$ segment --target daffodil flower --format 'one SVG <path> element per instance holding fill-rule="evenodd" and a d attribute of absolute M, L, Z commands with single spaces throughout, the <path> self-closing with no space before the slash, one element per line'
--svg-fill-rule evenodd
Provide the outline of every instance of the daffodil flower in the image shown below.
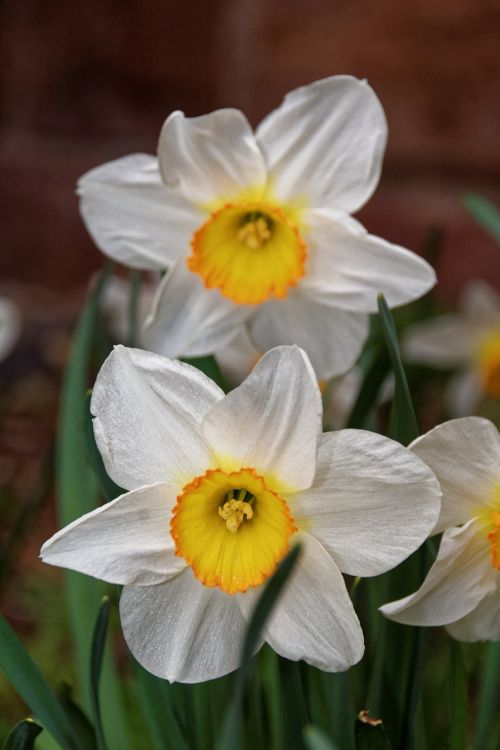
<path fill-rule="evenodd" d="M 450 421 L 438 426 L 411 444 L 411 450 L 429 465 L 439 480 L 443 493 L 441 513 L 433 533 L 444 532 L 436 560 L 419 590 L 401 600 L 384 605 L 381 610 L 389 618 L 404 624 L 428 626 L 445 625 L 452 636 L 463 641 L 500 640 L 500 435 L 492 423 L 479 417 L 469 417 Z"/>
<path fill-rule="evenodd" d="M 253 132 L 245 116 L 237 109 L 223 109 L 201 117 L 187 118 L 179 110 L 170 115 L 162 128 L 157 157 L 137 153 L 99 167 L 82 176 L 78 185 L 82 217 L 100 250 L 127 266 L 148 269 L 169 269 L 159 289 L 147 329 L 147 347 L 168 356 L 201 356 L 218 350 L 231 339 L 236 328 L 247 323 L 256 347 L 263 352 L 278 344 L 298 344 L 307 351 L 319 379 L 347 372 L 357 359 L 368 332 L 368 315 L 377 310 L 376 293 L 383 292 L 390 306 L 399 306 L 421 296 L 435 284 L 435 273 L 424 260 L 405 249 L 369 234 L 350 214 L 364 206 L 378 184 L 388 128 L 380 102 L 369 85 L 348 75 L 324 79 L 290 92 L 279 108 L 269 114 Z"/>
<path fill-rule="evenodd" d="M 464 416 L 475 410 L 483 396 L 500 400 L 500 297 L 489 285 L 481 281 L 473 281 L 465 289 L 458 313 L 450 313 L 416 325 L 408 329 L 403 345 L 403 351 L 406 359 L 439 368 L 461 368 L 461 372 L 451 379 L 446 398 L 451 415 Z"/>
<path fill-rule="evenodd" d="M 356 663 L 363 654 L 363 635 L 340 571 L 356 576 L 377 575 L 396 565 L 423 542 L 439 515 L 440 487 L 428 466 L 401 445 L 374 433 L 352 430 L 321 434 L 322 407 L 318 385 L 306 353 L 296 347 L 279 347 L 265 354 L 245 382 L 227 395 L 195 368 L 153 353 L 118 346 L 108 358 L 98 376 L 91 401 L 95 434 L 108 474 L 129 492 L 68 525 L 43 545 L 41 555 L 46 562 L 76 570 L 124 586 L 120 604 L 122 628 L 131 652 L 148 670 L 171 681 L 194 682 L 215 678 L 237 668 L 244 630 L 263 585 L 296 538 L 302 543 L 301 557 L 272 614 L 264 637 L 279 654 L 294 660 L 302 659 L 324 670 L 341 671 Z"/>

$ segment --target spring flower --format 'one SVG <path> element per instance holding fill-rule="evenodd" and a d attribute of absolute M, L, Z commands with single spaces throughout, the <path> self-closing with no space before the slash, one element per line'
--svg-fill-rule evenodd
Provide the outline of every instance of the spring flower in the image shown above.
<path fill-rule="evenodd" d="M 413 625 L 445 625 L 452 636 L 463 641 L 500 640 L 500 435 L 492 423 L 480 417 L 469 417 L 450 421 L 438 426 L 412 444 L 411 450 L 430 466 L 439 480 L 443 493 L 441 514 L 434 530 L 435 534 L 444 531 L 436 560 L 419 590 L 401 600 L 384 605 L 381 609 L 386 616 L 398 622 Z"/>
<path fill-rule="evenodd" d="M 332 671 L 344 670 L 362 658 L 363 636 L 340 571 L 353 575 L 376 575 L 397 564 L 419 546 L 437 521 L 440 492 L 435 476 L 421 460 L 400 445 L 374 433 L 352 430 L 321 434 L 321 398 L 313 370 L 304 352 L 296 347 L 279 347 L 265 354 L 245 382 L 227 395 L 195 368 L 156 354 L 119 346 L 112 352 L 98 375 L 92 398 L 95 436 L 109 475 L 129 492 L 68 525 L 42 546 L 41 559 L 125 586 L 119 603 L 124 636 L 134 656 L 150 671 L 169 680 L 196 682 L 217 677 L 237 668 L 245 626 L 265 583 L 296 538 L 302 542 L 301 556 L 271 616 L 265 638 L 280 655 Z"/>
<path fill-rule="evenodd" d="M 476 408 L 483 396 L 500 400 L 500 296 L 483 281 L 473 281 L 465 289 L 458 313 L 444 315 L 409 328 L 403 344 L 403 351 L 406 359 L 439 368 L 462 368 L 462 372 L 451 379 L 446 399 L 451 413 L 457 416 L 465 416 Z"/>
<path fill-rule="evenodd" d="M 278 109 L 266 116 L 254 133 L 244 115 L 236 109 L 223 109 L 201 117 L 187 118 L 178 110 L 168 117 L 161 132 L 157 158 L 138 153 L 98 167 L 80 178 L 78 189 L 82 216 L 98 247 L 111 257 L 131 267 L 169 270 L 161 284 L 148 326 L 147 347 L 169 356 L 201 356 L 221 349 L 243 323 L 247 324 L 256 347 L 263 352 L 278 344 L 297 344 L 306 349 L 319 379 L 346 372 L 357 360 L 368 331 L 368 315 L 377 309 L 376 294 L 383 291 L 390 306 L 398 306 L 421 296 L 435 284 L 435 273 L 424 260 L 404 249 L 371 235 L 349 215 L 364 206 L 378 184 L 387 134 L 386 120 L 380 102 L 366 81 L 336 75 L 290 92 Z"/>

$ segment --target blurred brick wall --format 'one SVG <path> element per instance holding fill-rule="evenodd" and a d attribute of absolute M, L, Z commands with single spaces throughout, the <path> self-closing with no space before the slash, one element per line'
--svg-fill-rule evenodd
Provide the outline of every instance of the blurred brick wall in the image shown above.
<path fill-rule="evenodd" d="M 3 284 L 20 281 L 62 293 L 82 286 L 101 259 L 80 224 L 73 184 L 81 173 L 101 162 L 132 151 L 154 151 L 161 122 L 172 109 L 179 108 L 196 115 L 222 105 L 241 106 L 255 124 L 292 87 L 332 73 L 349 73 L 368 78 L 384 104 L 390 127 L 389 145 L 381 187 L 360 215 L 369 230 L 418 250 L 430 225 L 443 225 L 447 231 L 446 249 L 439 268 L 443 293 L 452 295 L 468 276 L 478 274 L 500 284 L 498 250 L 461 209 L 462 191 L 477 190 L 500 203 L 500 67 L 498 49 L 500 30 L 500 5 L 497 0 L 420 0 L 409 3 L 387 0 L 375 2 L 320 0 L 212 0 L 205 2 L 162 0 L 5 0 L 0 6 L 1 89 L 0 134 L 2 245 L 0 276 Z"/>

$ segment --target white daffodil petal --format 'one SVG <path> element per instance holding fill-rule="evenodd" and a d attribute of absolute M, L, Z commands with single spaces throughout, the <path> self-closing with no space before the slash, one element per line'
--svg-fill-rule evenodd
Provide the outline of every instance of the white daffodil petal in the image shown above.
<path fill-rule="evenodd" d="M 363 634 L 340 572 L 329 555 L 313 537 L 307 534 L 300 534 L 300 540 L 303 548 L 295 569 L 270 616 L 264 635 L 265 639 L 278 654 L 295 661 L 302 660 L 322 670 L 333 672 L 345 671 L 361 659 L 364 649 Z M 237 596 L 245 618 L 249 619 L 257 601 L 262 592 L 260 587 Z"/>
<path fill-rule="evenodd" d="M 457 621 L 449 624 L 446 628 L 452 637 L 460 640 L 469 642 L 490 640 L 491 641 L 500 641 L 500 586 L 497 581 L 496 589 L 491 593 L 485 596 L 480 602 L 477 607 L 464 617 Z"/>
<path fill-rule="evenodd" d="M 205 587 L 194 578 L 191 569 L 187 569 L 166 583 L 151 587 L 124 587 L 120 601 L 120 618 L 125 639 L 134 657 L 150 672 L 171 682 L 196 683 L 221 677 L 237 668 L 246 625 L 235 598 L 223 593 L 220 589 Z"/>
<path fill-rule="evenodd" d="M 374 576 L 393 568 L 420 546 L 430 533 L 439 515 L 441 494 L 438 483 L 431 470 L 399 443 L 374 433 L 349 429 L 325 434 L 320 438 L 316 475 L 312 487 L 288 499 L 291 509 L 298 523 L 315 536 L 332 556 L 342 572 L 356 576 Z"/>
<path fill-rule="evenodd" d="M 317 303 L 297 290 L 289 293 L 285 300 L 274 300 L 262 305 L 250 323 L 250 333 L 258 348 L 264 351 L 281 344 L 296 344 L 304 349 L 308 355 L 318 378 L 324 379 L 343 374 L 353 366 L 359 357 L 369 331 L 369 320 L 367 315 L 344 311 Z"/>
<path fill-rule="evenodd" d="M 263 356 L 245 382 L 227 395 L 209 411 L 202 424 L 203 433 L 222 463 L 229 461 L 228 468 L 250 466 L 260 473 L 269 474 L 283 486 L 295 490 L 311 486 L 314 477 L 317 441 L 321 432 L 322 418 L 322 407 L 320 391 L 312 368 L 304 352 L 297 347 L 277 347 Z"/>
<path fill-rule="evenodd" d="M 99 249 L 110 257 L 127 266 L 143 269 L 163 270 L 180 255 L 188 252 L 190 237 L 204 219 L 204 214 L 164 185 L 161 178 L 156 157 L 144 154 L 133 154 L 95 168 L 81 177 L 78 183 L 77 192 L 80 197 L 80 212 L 88 230 Z"/>
<path fill-rule="evenodd" d="M 398 306 L 420 297 L 436 284 L 436 275 L 431 266 L 422 258 L 402 247 L 390 243 L 381 238 L 368 234 L 360 224 L 341 212 L 328 209 L 315 209 L 307 212 L 308 273 L 301 283 L 301 287 L 312 299 L 337 308 L 366 313 L 377 312 L 377 296 L 379 292 L 383 293 L 390 307 Z"/>
<path fill-rule="evenodd" d="M 223 109 L 201 116 L 187 119 L 181 111 L 173 112 L 163 125 L 158 148 L 161 172 L 165 183 L 187 199 L 198 205 L 209 205 L 216 201 L 223 201 L 233 198 L 246 189 L 264 187 L 266 180 L 266 169 L 264 159 L 248 122 L 243 113 L 236 109 Z"/>
<path fill-rule="evenodd" d="M 472 359 L 477 343 L 477 332 L 462 315 L 448 314 L 409 327 L 405 333 L 402 345 L 402 353 L 407 360 L 429 365 L 438 368 L 451 368 L 460 366 L 467 363 Z"/>
<path fill-rule="evenodd" d="M 164 481 L 181 486 L 213 465 L 211 454 L 199 431 L 199 426 L 207 411 L 223 397 L 223 392 L 208 378 L 195 368 L 183 363 L 166 359 L 150 352 L 117 346 L 99 371 L 93 391 L 91 409 L 94 419 L 94 432 L 108 475 L 123 488 L 134 489 L 143 485 Z"/>
<path fill-rule="evenodd" d="M 74 521 L 51 537 L 41 548 L 41 557 L 44 562 L 61 567 L 69 568 L 115 584 L 130 584 L 146 586 L 163 582 L 180 572 L 186 565 L 184 560 L 175 556 L 175 547 L 169 531 L 170 512 L 176 500 L 177 489 L 164 483 L 142 487 L 121 496 Z"/>
<path fill-rule="evenodd" d="M 403 624 L 429 626 L 445 625 L 456 621 L 475 609 L 481 600 L 495 589 L 495 571 L 490 563 L 488 541 L 481 522 L 472 518 L 467 524 L 459 528 L 447 529 L 443 535 L 437 558 L 418 591 L 400 600 L 386 604 L 380 608 L 381 612 L 389 618 Z"/>
<path fill-rule="evenodd" d="M 226 345 L 234 335 L 236 331 L 252 313 L 252 307 L 245 305 L 238 305 L 222 295 L 217 289 L 206 290 L 199 276 L 190 272 L 183 259 L 172 267 L 159 286 L 150 316 L 146 321 L 144 329 L 144 340 L 147 348 L 169 357 L 190 356 L 194 357 L 207 355 Z"/>
<path fill-rule="evenodd" d="M 241 326 L 232 337 L 225 346 L 219 349 L 215 353 L 215 357 L 226 382 L 234 387 L 241 384 L 244 379 L 248 376 L 262 355 L 260 351 L 254 345 L 250 337 L 246 326 Z"/>
<path fill-rule="evenodd" d="M 483 395 L 482 386 L 476 370 L 466 370 L 451 377 L 446 386 L 444 399 L 446 411 L 453 417 L 461 417 L 473 415 Z"/>
<path fill-rule="evenodd" d="M 472 321 L 480 325 L 500 325 L 500 296 L 492 287 L 482 280 L 473 280 L 465 288 L 461 301 L 461 307 L 468 318 Z"/>
<path fill-rule="evenodd" d="M 418 456 L 432 469 L 440 483 L 443 493 L 441 513 L 433 533 L 438 533 L 449 527 L 462 524 L 476 514 L 481 506 L 493 505 L 495 485 L 500 484 L 500 436 L 493 424 L 484 418 L 474 417 L 467 417 L 447 422 L 436 427 L 413 442 L 409 447 Z"/>
<path fill-rule="evenodd" d="M 368 83 L 349 76 L 334 76 L 289 92 L 279 108 L 269 114 L 257 128 L 256 137 L 263 151 L 270 174 L 271 187 L 282 200 L 303 197 L 312 206 L 330 205 L 349 212 L 355 212 L 370 198 L 379 180 L 387 136 L 387 124 L 381 104 Z"/>

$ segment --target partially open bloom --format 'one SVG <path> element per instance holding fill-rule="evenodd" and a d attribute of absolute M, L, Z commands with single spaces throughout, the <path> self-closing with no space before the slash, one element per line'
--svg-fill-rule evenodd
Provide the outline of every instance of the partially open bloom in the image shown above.
<path fill-rule="evenodd" d="M 295 539 L 302 541 L 301 556 L 272 614 L 264 637 L 279 654 L 331 671 L 343 671 L 362 658 L 363 636 L 340 571 L 359 576 L 376 575 L 396 565 L 421 544 L 438 519 L 440 490 L 434 475 L 420 459 L 399 444 L 373 433 L 353 430 L 321 434 L 321 394 L 306 354 L 296 347 L 280 347 L 264 355 L 245 382 L 227 395 L 194 367 L 147 352 L 117 346 L 100 371 L 92 397 L 95 436 L 109 475 L 129 492 L 68 525 L 42 546 L 42 560 L 124 585 L 120 606 L 123 633 L 134 656 L 151 672 L 174 681 L 193 682 L 214 678 L 237 668 L 244 628 L 263 586 Z"/>
<path fill-rule="evenodd" d="M 460 304 L 460 311 L 455 314 L 450 313 L 416 325 L 409 329 L 402 346 L 406 359 L 439 368 L 461 368 L 461 372 L 450 381 L 447 397 L 448 406 L 452 415 L 465 416 L 475 409 L 483 396 L 500 400 L 500 297 L 486 282 L 473 281 L 466 288 Z"/>
<path fill-rule="evenodd" d="M 147 347 L 169 356 L 200 356 L 219 350 L 233 336 L 234 330 L 246 322 L 256 347 L 263 352 L 278 344 L 298 344 L 307 350 L 319 379 L 346 372 L 357 360 L 368 331 L 368 314 L 377 311 L 376 293 L 383 292 L 390 306 L 401 305 L 424 294 L 435 282 L 435 273 L 424 260 L 402 248 L 370 235 L 351 215 L 369 199 L 378 183 L 387 135 L 386 121 L 380 103 L 369 84 L 346 75 L 324 79 L 289 93 L 280 107 L 268 115 L 254 133 L 242 112 L 225 108 L 202 117 L 186 118 L 182 112 L 173 112 L 162 127 L 157 158 L 140 153 L 106 164 L 84 175 L 78 184 L 82 216 L 97 245 L 110 256 L 133 268 L 170 269 L 159 289 L 147 332 Z"/>
<path fill-rule="evenodd" d="M 386 616 L 398 622 L 413 625 L 445 625 L 452 636 L 463 641 L 500 640 L 500 435 L 492 423 L 483 418 L 470 417 L 450 421 L 438 426 L 412 444 L 410 449 L 430 466 L 439 480 L 443 493 L 441 514 L 434 530 L 435 534 L 444 531 L 436 560 L 419 590 L 401 600 L 384 605 L 381 609 Z"/>

